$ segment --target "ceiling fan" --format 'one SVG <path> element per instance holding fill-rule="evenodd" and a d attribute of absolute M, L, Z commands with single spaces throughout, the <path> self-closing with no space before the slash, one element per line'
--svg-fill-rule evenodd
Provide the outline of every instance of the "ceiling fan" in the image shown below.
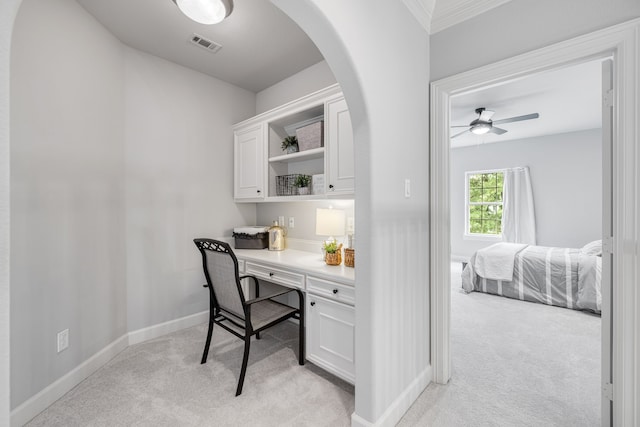
<path fill-rule="evenodd" d="M 507 132 L 507 130 L 493 126 L 496 125 L 539 118 L 539 114 L 535 113 L 492 121 L 491 118 L 495 113 L 494 111 L 487 110 L 483 107 L 475 109 L 475 113 L 480 116 L 467 125 L 450 126 L 453 128 L 468 127 L 468 129 L 453 136 L 450 138 L 452 139 L 469 132 L 479 135 L 490 133 L 501 135 Z"/>

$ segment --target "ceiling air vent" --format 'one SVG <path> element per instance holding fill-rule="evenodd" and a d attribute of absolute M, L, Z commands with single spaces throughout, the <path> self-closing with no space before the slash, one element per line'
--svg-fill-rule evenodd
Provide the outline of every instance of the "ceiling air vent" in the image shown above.
<path fill-rule="evenodd" d="M 222 47 L 222 45 L 216 43 L 201 36 L 194 33 L 190 38 L 190 42 L 197 46 L 207 50 L 213 53 L 218 52 Z"/>

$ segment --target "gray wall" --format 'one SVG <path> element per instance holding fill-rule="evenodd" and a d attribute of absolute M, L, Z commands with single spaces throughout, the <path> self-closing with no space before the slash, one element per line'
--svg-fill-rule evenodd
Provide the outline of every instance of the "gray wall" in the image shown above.
<path fill-rule="evenodd" d="M 326 61 L 321 61 L 291 76 L 256 94 L 256 113 L 259 114 L 316 91 L 336 83 L 336 80 Z"/>
<path fill-rule="evenodd" d="M 233 204 L 232 125 L 255 114 L 255 94 L 124 46 L 73 0 L 24 1 L 17 18 L 12 49 L 11 242 L 11 403 L 14 408 L 126 333 L 207 309 L 200 284 L 203 280 L 199 255 L 192 242 L 193 237 L 229 234 L 232 226 L 255 223 L 255 206 Z M 70 349 L 56 354 L 56 332 L 70 328 Z"/>
<path fill-rule="evenodd" d="M 126 332 L 126 307 L 124 213 L 124 148 L 123 144 L 124 60 L 122 44 L 89 16 L 75 1 L 61 0 L 40 1 L 24 0 L 18 15 L 13 36 L 11 78 L 11 128 L 11 403 L 15 407 L 74 368 Z M 70 346 L 57 355 L 56 333 L 69 327 Z"/>
<path fill-rule="evenodd" d="M 295 228 L 291 229 L 287 228 L 287 237 L 298 239 L 323 241 L 326 237 L 315 235 L 316 217 L 316 209 L 332 207 L 336 209 L 344 210 L 346 218 L 354 217 L 354 200 L 340 200 L 335 200 L 310 201 L 302 202 L 280 203 L 264 203 L 258 205 L 257 223 L 261 225 L 269 225 L 280 216 L 285 216 L 285 226 L 288 226 L 288 217 L 294 217 Z M 337 238 L 340 236 L 333 236 Z"/>
<path fill-rule="evenodd" d="M 502 142 L 455 149 L 451 149 L 451 245 L 452 257 L 468 258 L 477 250 L 495 242 L 489 241 L 467 240 L 463 238 L 465 222 L 465 172 L 523 166 L 530 166 L 536 219 L 537 244 L 543 246 L 568 247 L 578 248 L 591 241 L 601 238 L 602 222 L 602 146 L 600 129 L 591 130 Z"/>
<path fill-rule="evenodd" d="M 485 65 L 558 42 L 635 18 L 640 17 L 640 2 L 636 0 L 540 0 L 536 1 L 524 0 L 513 0 L 483 14 L 441 31 L 431 36 L 431 79 L 435 80 Z M 479 49 L 477 40 L 483 40 Z"/>
<path fill-rule="evenodd" d="M 252 116 L 255 108 L 255 94 L 159 58 L 128 48 L 125 52 L 125 99 L 126 223 L 128 330 L 133 331 L 208 309 L 208 301 L 199 285 L 204 280 L 200 255 L 193 243 L 193 238 L 228 235 L 233 226 L 256 223 L 256 208 L 250 204 L 234 204 L 233 199 L 233 124 Z"/>

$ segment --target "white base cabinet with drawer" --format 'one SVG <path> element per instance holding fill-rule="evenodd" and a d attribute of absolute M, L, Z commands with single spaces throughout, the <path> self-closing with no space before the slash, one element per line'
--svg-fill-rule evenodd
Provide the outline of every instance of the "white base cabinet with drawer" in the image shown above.
<path fill-rule="evenodd" d="M 307 332 L 306 359 L 352 384 L 355 384 L 355 307 L 337 301 L 331 297 L 316 295 L 308 288 L 306 299 L 306 328 Z M 344 285 L 331 284 L 331 282 L 323 281 L 331 286 L 330 295 L 334 294 L 332 290 Z M 308 278 L 307 285 L 318 284 L 320 279 Z"/>

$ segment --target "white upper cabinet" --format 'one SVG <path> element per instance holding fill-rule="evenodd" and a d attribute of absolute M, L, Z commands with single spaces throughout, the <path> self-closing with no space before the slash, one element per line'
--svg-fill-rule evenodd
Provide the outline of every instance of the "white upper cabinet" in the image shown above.
<path fill-rule="evenodd" d="M 355 163 L 354 152 L 353 133 L 349 111 L 344 97 L 339 96 L 325 102 L 325 126 L 327 159 L 325 169 L 327 190 L 329 195 L 336 194 L 353 194 L 355 182 L 354 163 Z"/>
<path fill-rule="evenodd" d="M 235 156 L 235 172 L 234 197 L 236 201 L 245 202 L 307 200 L 354 196 L 354 162 L 353 137 L 350 118 L 346 103 L 338 85 L 333 85 L 242 122 L 234 126 Z M 282 149 L 282 141 L 289 136 L 295 136 L 303 127 L 323 136 L 323 144 L 299 144 L 301 151 L 290 153 Z M 313 176 L 316 185 L 310 185 L 309 190 L 303 192 L 293 185 L 299 175 Z"/>
<path fill-rule="evenodd" d="M 264 184 L 264 128 L 261 123 L 234 130 L 234 198 L 238 200 L 243 199 L 263 199 L 265 195 Z"/>

